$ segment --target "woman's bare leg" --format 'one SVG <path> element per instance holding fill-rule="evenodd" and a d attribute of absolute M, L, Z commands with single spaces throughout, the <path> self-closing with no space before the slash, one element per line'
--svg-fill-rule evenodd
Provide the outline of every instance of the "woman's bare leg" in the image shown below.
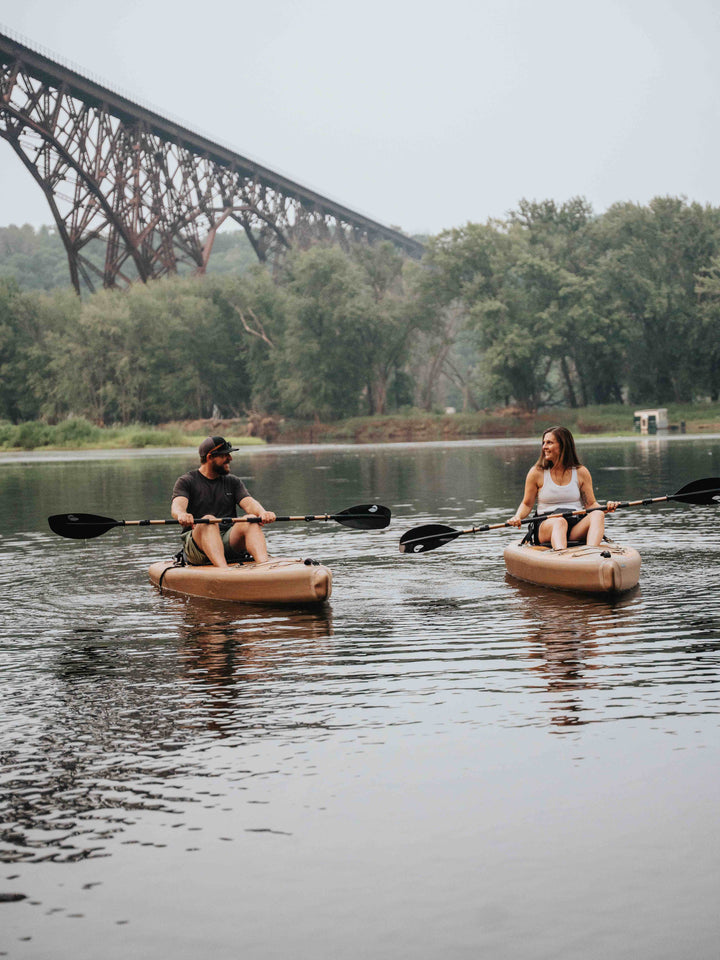
<path fill-rule="evenodd" d="M 571 539 L 584 540 L 590 546 L 599 546 L 604 535 L 605 515 L 603 511 L 598 510 L 594 510 L 582 518 L 572 529 L 570 532 Z M 552 521 L 546 521 L 547 524 Z"/>
<path fill-rule="evenodd" d="M 550 520 L 546 520 L 540 525 L 539 532 L 539 539 L 541 543 L 545 543 L 550 542 L 551 546 L 556 550 L 566 549 L 567 545 L 567 539 L 568 523 L 564 518 L 559 517 Z"/>

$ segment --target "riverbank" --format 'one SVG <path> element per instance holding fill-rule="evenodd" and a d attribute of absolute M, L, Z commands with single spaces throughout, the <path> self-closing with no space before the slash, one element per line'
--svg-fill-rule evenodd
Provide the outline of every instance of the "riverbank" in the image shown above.
<path fill-rule="evenodd" d="M 77 417 L 53 426 L 35 421 L 17 425 L 0 424 L 0 450 L 133 449 L 198 446 L 205 436 L 221 434 L 239 445 L 254 444 L 386 443 L 535 437 L 553 425 L 564 424 L 579 438 L 590 436 L 637 436 L 633 423 L 634 407 L 619 405 L 578 408 L 550 408 L 531 413 L 513 408 L 473 413 L 433 414 L 414 412 L 408 414 L 355 418 L 327 423 L 289 420 L 270 417 L 183 421 L 153 426 L 139 424 L 122 427 L 100 427 Z M 720 432 L 720 404 L 667 405 L 670 432 L 696 434 Z"/>
<path fill-rule="evenodd" d="M 409 414 L 354 418 L 330 423 L 257 418 L 250 422 L 242 420 L 204 421 L 206 432 L 238 437 L 249 427 L 252 434 L 268 443 L 285 444 L 415 442 L 486 438 L 491 439 L 536 437 L 549 427 L 560 424 L 566 425 L 576 436 L 636 436 L 633 421 L 634 408 L 626 405 L 609 405 L 580 408 L 550 408 L 531 413 L 514 408 L 473 413 L 437 414 L 414 412 Z M 667 405 L 670 432 L 713 433 L 720 431 L 720 404 Z M 201 421 L 190 424 L 172 424 L 174 428 L 199 430 Z"/>
<path fill-rule="evenodd" d="M 50 425 L 37 420 L 18 424 L 0 423 L 0 449 L 5 451 L 54 450 L 108 450 L 182 447 L 198 446 L 206 436 L 218 432 L 206 427 L 213 421 L 197 421 L 196 429 L 173 424 L 156 426 L 140 424 L 124 426 L 99 426 L 81 418 L 72 418 L 55 425 Z M 263 444 L 263 439 L 250 436 L 244 420 L 235 442 L 242 445 Z"/>

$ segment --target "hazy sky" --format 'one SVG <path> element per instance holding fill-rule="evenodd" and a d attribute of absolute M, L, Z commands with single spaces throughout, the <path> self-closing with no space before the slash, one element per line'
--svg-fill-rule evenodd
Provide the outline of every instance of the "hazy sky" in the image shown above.
<path fill-rule="evenodd" d="M 339 0 L 204 0 L 120 0 L 112 4 L 86 0 L 0 0 L 0 25 L 114 88 L 358 211 L 411 232 L 431 232 L 504 215 L 523 198 L 564 200 L 583 194 L 599 213 L 616 201 L 646 202 L 656 195 L 684 195 L 689 199 L 720 206 L 720 2 L 713 0 L 380 0 L 350 3 Z M 7 144 L 0 139 L 0 224 L 51 222 L 42 194 Z"/>

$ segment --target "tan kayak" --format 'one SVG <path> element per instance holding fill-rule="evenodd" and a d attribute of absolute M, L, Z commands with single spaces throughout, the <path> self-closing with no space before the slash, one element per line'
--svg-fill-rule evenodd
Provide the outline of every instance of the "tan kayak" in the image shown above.
<path fill-rule="evenodd" d="M 299 559 L 271 558 L 267 563 L 244 562 L 222 568 L 211 566 L 176 566 L 173 561 L 157 561 L 149 567 L 150 581 L 162 590 L 191 596 L 224 601 L 275 604 L 293 604 L 322 603 L 331 596 L 332 575 L 329 569 L 316 561 L 304 561 Z"/>
<path fill-rule="evenodd" d="M 504 558 L 508 573 L 518 579 L 557 589 L 597 593 L 620 593 L 630 590 L 638 584 L 641 564 L 640 554 L 633 547 L 623 547 L 611 542 L 605 542 L 596 548 L 584 544 L 572 545 L 563 550 L 556 551 L 548 546 L 536 546 L 529 544 L 511 544 L 504 549 Z"/>

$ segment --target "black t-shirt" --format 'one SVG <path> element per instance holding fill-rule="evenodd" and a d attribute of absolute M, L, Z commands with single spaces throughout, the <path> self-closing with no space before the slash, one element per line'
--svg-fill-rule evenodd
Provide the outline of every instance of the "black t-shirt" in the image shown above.
<path fill-rule="evenodd" d="M 171 498 L 184 497 L 188 499 L 188 511 L 197 519 L 209 514 L 219 517 L 236 517 L 236 505 L 250 494 L 242 480 L 234 475 L 229 474 L 213 479 L 208 479 L 197 469 L 183 475 L 176 480 Z"/>

